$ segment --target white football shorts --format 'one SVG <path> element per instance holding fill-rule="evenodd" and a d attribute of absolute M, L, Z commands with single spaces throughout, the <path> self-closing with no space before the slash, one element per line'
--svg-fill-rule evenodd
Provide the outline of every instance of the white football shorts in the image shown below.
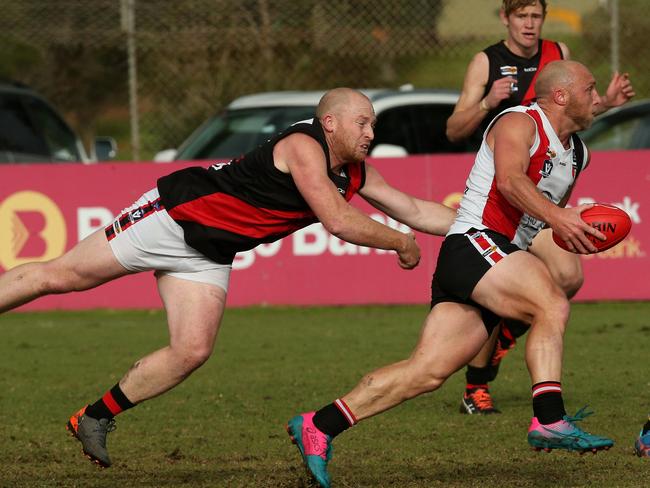
<path fill-rule="evenodd" d="M 216 285 L 227 291 L 232 266 L 216 263 L 186 244 L 183 230 L 168 214 L 160 204 L 158 188 L 145 193 L 131 206 L 123 210 L 105 230 L 106 236 L 113 252 L 120 264 L 130 271 L 137 272 L 154 270 L 157 277 L 165 274 L 182 279 Z"/>

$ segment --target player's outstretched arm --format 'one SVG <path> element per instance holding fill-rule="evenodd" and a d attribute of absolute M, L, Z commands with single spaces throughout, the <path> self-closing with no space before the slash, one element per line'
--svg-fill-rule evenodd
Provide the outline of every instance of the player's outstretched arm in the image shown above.
<path fill-rule="evenodd" d="M 436 202 L 423 200 L 403 192 L 389 185 L 377 170 L 366 163 L 366 181 L 363 188 L 359 192 L 361 196 L 373 206 L 398 221 L 409 226 L 413 229 L 435 235 L 444 236 L 453 222 L 456 215 L 455 210 Z"/>
<path fill-rule="evenodd" d="M 412 233 L 403 233 L 377 222 L 345 201 L 326 173 L 326 161 L 321 146 L 312 138 L 303 134 L 292 134 L 279 142 L 274 149 L 274 159 L 279 169 L 287 169 L 301 194 L 324 227 L 333 235 L 348 242 L 359 245 L 395 251 L 398 253 L 400 266 L 406 269 L 411 269 L 419 263 L 420 251 Z"/>

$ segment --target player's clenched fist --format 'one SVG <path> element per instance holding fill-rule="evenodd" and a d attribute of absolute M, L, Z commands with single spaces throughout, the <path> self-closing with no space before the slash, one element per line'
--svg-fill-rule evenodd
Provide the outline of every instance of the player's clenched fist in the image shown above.
<path fill-rule="evenodd" d="M 413 231 L 406 234 L 405 244 L 402 249 L 398 250 L 399 264 L 403 269 L 413 269 L 419 263 L 420 257 L 420 249 L 417 243 Z"/>

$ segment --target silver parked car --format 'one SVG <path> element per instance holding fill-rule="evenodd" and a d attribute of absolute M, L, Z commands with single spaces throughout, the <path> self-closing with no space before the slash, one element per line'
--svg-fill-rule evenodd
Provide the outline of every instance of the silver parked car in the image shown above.
<path fill-rule="evenodd" d="M 282 91 L 263 93 L 240 97 L 229 104 L 224 112 L 211 118 L 202 125 L 177 149 L 169 149 L 159 152 L 155 157 L 155 161 L 166 162 L 175 160 L 228 159 L 238 156 L 254 148 L 279 131 L 298 121 L 314 117 L 316 106 L 325 91 Z M 453 144 L 445 137 L 446 119 L 451 115 L 459 96 L 458 91 L 430 89 L 414 89 L 408 86 L 397 90 L 381 89 L 362 90 L 372 101 L 377 117 L 374 140 L 369 153 L 372 157 L 390 156 L 403 156 L 413 154 L 448 153 L 475 151 L 480 144 L 480 134 L 476 134 L 465 143 Z"/>

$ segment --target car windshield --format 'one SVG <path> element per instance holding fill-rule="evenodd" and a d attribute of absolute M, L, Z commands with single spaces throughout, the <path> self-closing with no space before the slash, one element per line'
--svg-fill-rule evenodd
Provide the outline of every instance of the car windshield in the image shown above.
<path fill-rule="evenodd" d="M 262 107 L 247 109 L 230 110 L 219 116 L 212 118 L 197 130 L 180 149 L 176 159 L 227 159 L 239 156 L 253 149 L 279 131 L 285 129 L 296 122 L 314 117 L 316 106 L 303 106 L 285 107 Z"/>
<path fill-rule="evenodd" d="M 0 93 L 0 162 L 41 162 L 50 161 L 55 162 L 80 161 L 81 157 L 77 149 L 75 136 L 49 107 L 39 99 L 29 96 L 24 96 L 11 93 Z"/>

